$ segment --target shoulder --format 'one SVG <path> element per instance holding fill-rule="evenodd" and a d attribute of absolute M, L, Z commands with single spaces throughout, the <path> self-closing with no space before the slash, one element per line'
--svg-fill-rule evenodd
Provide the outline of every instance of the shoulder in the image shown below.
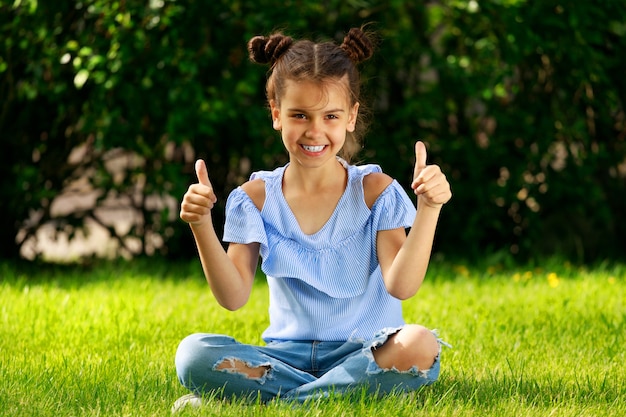
<path fill-rule="evenodd" d="M 265 199 L 265 181 L 260 178 L 256 179 L 253 179 L 241 185 L 241 189 L 245 192 L 252 201 L 259 211 L 261 211 L 263 207 Z"/>
<path fill-rule="evenodd" d="M 252 201 L 258 210 L 261 211 L 264 205 L 266 194 L 266 183 L 271 187 L 281 183 L 282 177 L 285 167 L 279 167 L 271 171 L 257 171 L 252 173 L 249 180 L 243 184 L 240 187 L 248 196 Z"/>
<path fill-rule="evenodd" d="M 388 175 L 381 172 L 373 172 L 368 174 L 363 177 L 363 182 L 364 198 L 367 206 L 371 209 L 377 199 L 384 190 L 392 183 L 393 179 Z"/>

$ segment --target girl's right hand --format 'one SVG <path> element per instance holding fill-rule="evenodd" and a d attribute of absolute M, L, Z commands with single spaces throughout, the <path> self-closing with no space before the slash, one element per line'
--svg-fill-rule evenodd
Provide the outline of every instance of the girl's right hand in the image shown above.
<path fill-rule="evenodd" d="M 204 161 L 200 159 L 195 164 L 195 169 L 198 180 L 198 184 L 192 184 L 183 197 L 181 205 L 180 218 L 186 222 L 193 226 L 199 226 L 205 224 L 211 224 L 211 210 L 216 202 L 217 198 L 208 177 L 208 172 Z"/>

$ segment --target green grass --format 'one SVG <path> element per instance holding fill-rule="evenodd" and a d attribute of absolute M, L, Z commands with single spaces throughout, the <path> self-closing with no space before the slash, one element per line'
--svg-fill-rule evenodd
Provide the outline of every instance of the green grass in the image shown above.
<path fill-rule="evenodd" d="M 204 409 L 186 411 L 180 415 L 267 416 L 540 416 L 626 416 L 625 315 L 626 266 L 598 266 L 590 270 L 550 261 L 541 268 L 472 267 L 434 262 L 424 285 L 416 297 L 404 303 L 406 320 L 440 329 L 440 336 L 455 347 L 443 350 L 441 379 L 434 385 L 416 393 L 377 400 L 363 396 L 322 400 L 301 406 L 278 403 L 248 405 L 216 402 Z M 264 280 L 257 280 L 250 303 L 236 313 L 219 308 L 209 292 L 197 264 L 170 264 L 141 261 L 102 263 L 90 268 L 60 267 L 41 269 L 0 263 L 0 416 L 168 416 L 173 402 L 187 392 L 177 383 L 173 361 L 178 342 L 189 333 L 201 331 L 227 333 L 247 343 L 261 343 L 260 334 L 267 323 L 267 298 Z"/>

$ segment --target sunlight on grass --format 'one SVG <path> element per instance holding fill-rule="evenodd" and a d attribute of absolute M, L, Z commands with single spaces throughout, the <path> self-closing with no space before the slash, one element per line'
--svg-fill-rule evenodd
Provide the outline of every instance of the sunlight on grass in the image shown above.
<path fill-rule="evenodd" d="M 404 303 L 406 320 L 439 329 L 440 336 L 454 347 L 444 348 L 441 381 L 415 394 L 378 399 L 361 396 L 320 400 L 296 407 L 280 402 L 267 405 L 213 402 L 208 410 L 188 410 L 181 415 L 268 416 L 361 416 L 365 415 L 514 416 L 626 415 L 626 390 L 623 377 L 625 322 L 624 290 L 626 286 L 624 266 L 587 269 L 564 264 L 549 264 L 518 269 L 434 264 L 418 296 Z M 210 293 L 197 264 L 119 263 L 89 268 L 67 267 L 38 270 L 34 267 L 20 269 L 0 263 L 0 379 L 0 416 L 125 416 L 170 415 L 171 404 L 185 391 L 176 380 L 173 359 L 178 342 L 188 334 L 199 331 L 230 334 L 245 343 L 261 343 L 260 335 L 267 324 L 267 294 L 264 279 L 257 279 L 249 305 L 234 313 L 219 308 Z"/>

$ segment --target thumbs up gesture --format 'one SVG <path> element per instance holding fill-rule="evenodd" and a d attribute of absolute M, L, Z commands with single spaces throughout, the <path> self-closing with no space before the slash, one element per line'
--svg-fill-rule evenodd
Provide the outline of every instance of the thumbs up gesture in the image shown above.
<path fill-rule="evenodd" d="M 202 160 L 198 160 L 195 165 L 195 169 L 198 183 L 192 184 L 183 197 L 181 205 L 180 218 L 184 221 L 192 225 L 201 225 L 207 223 L 211 223 L 211 219 L 210 212 L 217 200 L 215 193 L 209 179 L 205 162 Z"/>
<path fill-rule="evenodd" d="M 439 208 L 444 204 L 449 201 L 452 195 L 450 185 L 438 165 L 426 165 L 427 157 L 427 153 L 426 148 L 423 142 L 418 141 L 415 146 L 416 163 L 415 165 L 413 179 L 411 186 L 418 198 L 418 207 L 422 205 L 434 208 Z"/>

